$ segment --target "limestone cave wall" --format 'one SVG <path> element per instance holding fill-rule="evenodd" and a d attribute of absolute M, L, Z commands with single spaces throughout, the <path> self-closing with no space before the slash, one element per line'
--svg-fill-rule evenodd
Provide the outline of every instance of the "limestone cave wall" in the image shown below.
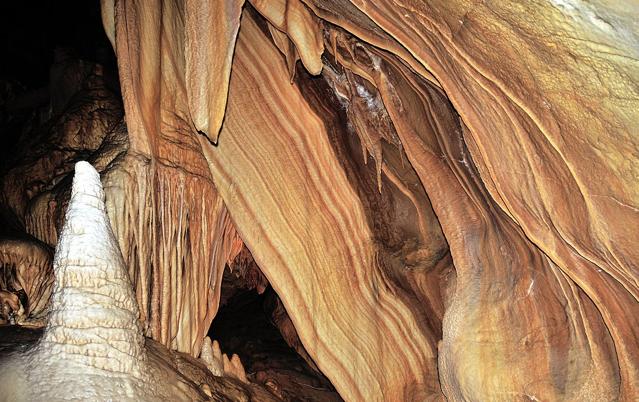
<path fill-rule="evenodd" d="M 630 2 L 584 1 L 466 1 L 202 0 L 101 0 L 102 23 L 117 57 L 120 93 L 109 88 L 99 65 L 66 65 L 52 82 L 81 82 L 73 98 L 57 97 L 62 117 L 46 129 L 53 134 L 26 140 L 36 151 L 3 174 L 1 203 L 27 233 L 49 246 L 56 246 L 74 161 L 86 158 L 101 172 L 109 217 L 132 281 L 145 335 L 168 347 L 198 357 L 221 303 L 224 270 L 245 258 L 240 281 L 261 293 L 270 285 L 284 309 L 277 324 L 288 343 L 348 401 L 395 400 L 507 401 L 512 400 L 639 400 L 639 251 L 639 87 L 637 7 Z"/>

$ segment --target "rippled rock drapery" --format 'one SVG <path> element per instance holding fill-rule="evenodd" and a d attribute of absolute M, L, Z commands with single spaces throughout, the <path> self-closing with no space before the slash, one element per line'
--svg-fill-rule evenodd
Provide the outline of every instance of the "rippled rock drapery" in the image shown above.
<path fill-rule="evenodd" d="M 638 10 L 593 2 L 387 2 L 251 1 L 238 20 L 241 2 L 227 1 L 220 11 L 197 12 L 198 1 L 102 2 L 105 27 L 117 53 L 132 149 L 176 166 L 191 166 L 195 157 L 203 177 L 210 173 L 239 234 L 283 302 L 308 353 L 347 400 L 403 399 L 500 400 L 522 399 L 635 400 L 639 391 L 637 247 L 639 220 L 639 140 L 637 136 L 637 33 L 631 21 Z M 299 57 L 308 71 L 322 76 L 314 79 L 294 64 Z M 187 144 L 188 152 L 175 154 L 175 141 Z M 228 96 L 224 120 L 219 115 Z M 235 46 L 231 70 L 227 61 Z"/>

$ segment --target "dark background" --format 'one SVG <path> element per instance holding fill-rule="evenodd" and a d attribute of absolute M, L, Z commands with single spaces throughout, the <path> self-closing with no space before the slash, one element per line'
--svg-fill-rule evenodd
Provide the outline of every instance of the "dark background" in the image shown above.
<path fill-rule="evenodd" d="M 31 89 L 46 85 L 48 81 L 49 68 L 53 59 L 53 52 L 56 47 L 72 48 L 80 58 L 92 61 L 107 57 L 109 62 L 114 62 L 113 51 L 102 27 L 99 0 L 57 0 L 25 1 L 4 0 L 0 2 L 0 79 L 18 81 Z"/>

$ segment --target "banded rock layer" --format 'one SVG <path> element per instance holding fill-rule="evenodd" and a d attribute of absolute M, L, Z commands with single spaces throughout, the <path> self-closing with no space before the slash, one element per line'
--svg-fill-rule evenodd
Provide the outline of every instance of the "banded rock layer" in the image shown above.
<path fill-rule="evenodd" d="M 241 2 L 225 2 L 220 12 L 194 12 L 197 2 L 103 2 L 105 22 L 119 60 L 132 145 L 163 159 L 163 136 L 193 136 L 239 234 L 283 302 L 308 353 L 346 400 L 402 399 L 501 400 L 635 400 L 638 392 L 637 295 L 638 160 L 636 34 L 631 18 L 636 11 L 602 3 L 562 2 L 338 2 L 285 0 L 273 2 L 251 1 L 238 19 Z M 164 129 L 168 112 L 179 118 L 169 133 Z M 231 71 L 227 64 L 235 46 Z M 226 101 L 224 120 L 218 116 Z M 308 72 L 295 65 L 299 58 Z M 228 94 L 219 87 L 229 83 Z"/>

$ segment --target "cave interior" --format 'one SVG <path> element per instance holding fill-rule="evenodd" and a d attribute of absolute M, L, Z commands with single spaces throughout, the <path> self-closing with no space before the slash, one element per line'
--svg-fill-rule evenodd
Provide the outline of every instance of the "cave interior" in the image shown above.
<path fill-rule="evenodd" d="M 305 0 L 72 0 L 61 2 L 4 2 L 0 7 L 0 246 L 0 401 L 107 400 L 332 401 L 637 401 L 639 394 L 639 6 L 630 1 L 580 0 L 517 1 L 501 0 L 366 1 Z"/>

